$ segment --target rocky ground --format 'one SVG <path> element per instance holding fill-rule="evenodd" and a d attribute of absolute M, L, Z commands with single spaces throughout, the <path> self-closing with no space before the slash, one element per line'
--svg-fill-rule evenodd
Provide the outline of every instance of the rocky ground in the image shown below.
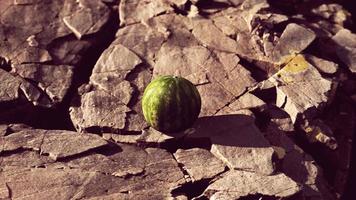
<path fill-rule="evenodd" d="M 351 185 L 355 175 L 355 159 L 352 161 L 353 134 L 355 130 L 356 80 L 356 35 L 347 1 L 267 0 L 83 0 L 0 0 L 0 199 L 222 199 L 297 199 L 308 200 L 345 198 L 352 192 Z M 196 85 L 202 97 L 202 109 L 200 117 L 193 127 L 181 133 L 168 135 L 149 128 L 143 118 L 140 101 L 145 87 L 155 76 L 168 74 L 179 75 L 188 79 Z"/>

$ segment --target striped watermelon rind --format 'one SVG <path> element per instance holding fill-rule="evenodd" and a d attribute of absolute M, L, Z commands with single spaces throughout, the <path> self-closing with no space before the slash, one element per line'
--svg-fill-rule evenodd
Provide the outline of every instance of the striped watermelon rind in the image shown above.
<path fill-rule="evenodd" d="M 201 98 L 199 93 L 195 86 L 188 80 L 182 77 L 167 75 L 158 77 L 151 82 L 145 89 L 142 100 L 142 108 L 145 119 L 149 125 L 159 131 L 172 133 L 184 130 L 192 126 L 198 117 L 201 109 Z"/>

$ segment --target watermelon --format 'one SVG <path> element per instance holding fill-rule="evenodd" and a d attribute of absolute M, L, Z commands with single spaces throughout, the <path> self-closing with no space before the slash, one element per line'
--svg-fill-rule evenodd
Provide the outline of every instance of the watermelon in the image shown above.
<path fill-rule="evenodd" d="M 184 78 L 176 76 L 167 75 L 165 76 L 161 76 L 155 79 L 150 83 L 149 83 L 144 92 L 142 100 L 142 108 L 145 119 L 149 125 L 157 130 L 164 132 L 172 133 L 181 131 L 191 127 L 198 117 L 201 109 L 201 98 L 199 93 L 195 86 L 188 80 Z"/>

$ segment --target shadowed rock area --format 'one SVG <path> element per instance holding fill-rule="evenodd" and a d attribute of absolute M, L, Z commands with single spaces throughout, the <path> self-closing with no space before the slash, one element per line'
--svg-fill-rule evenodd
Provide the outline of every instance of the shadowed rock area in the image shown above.
<path fill-rule="evenodd" d="M 356 36 L 352 18 L 356 15 L 348 10 L 347 1 L 206 0 L 0 0 L 0 199 L 175 199 L 180 200 L 197 199 L 279 199 L 324 200 L 347 199 L 346 194 L 351 194 L 355 169 L 354 146 L 356 91 Z M 202 98 L 202 108 L 199 118 L 191 128 L 178 133 L 164 133 L 149 127 L 142 114 L 141 101 L 145 88 L 152 79 L 161 75 L 176 75 L 189 79 L 197 88 Z"/>

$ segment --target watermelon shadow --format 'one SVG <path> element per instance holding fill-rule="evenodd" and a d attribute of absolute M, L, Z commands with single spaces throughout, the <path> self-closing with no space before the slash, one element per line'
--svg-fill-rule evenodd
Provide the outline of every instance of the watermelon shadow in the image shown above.
<path fill-rule="evenodd" d="M 186 140 L 202 138 L 209 138 L 212 144 L 215 144 L 227 146 L 248 147 L 263 148 L 271 146 L 260 131 L 255 124 L 253 117 L 247 115 L 235 114 L 230 115 L 223 115 L 213 116 L 201 117 L 197 120 L 192 129 L 185 131 L 184 135 Z"/>

